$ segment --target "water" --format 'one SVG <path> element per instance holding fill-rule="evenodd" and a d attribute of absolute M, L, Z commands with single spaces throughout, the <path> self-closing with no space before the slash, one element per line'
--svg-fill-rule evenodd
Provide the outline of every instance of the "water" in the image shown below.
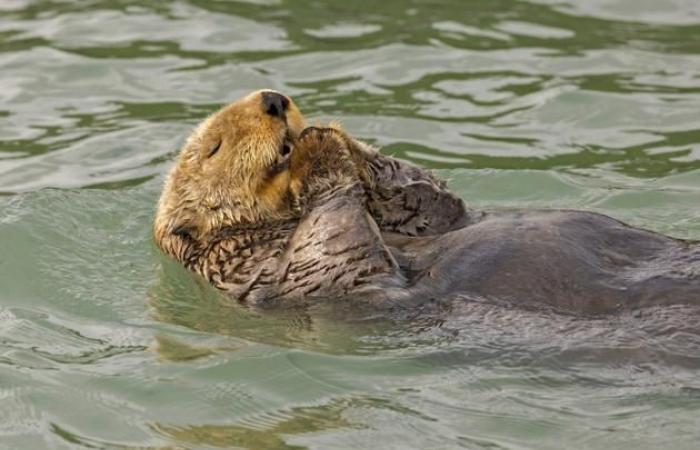
<path fill-rule="evenodd" d="M 352 323 L 315 317 L 257 314 L 233 304 L 156 252 L 150 236 L 150 222 L 164 173 L 192 126 L 220 105 L 257 88 L 271 87 L 291 95 L 311 120 L 339 119 L 352 134 L 382 146 L 385 152 L 437 170 L 474 207 L 571 207 L 602 212 L 633 224 L 683 238 L 700 239 L 700 4 L 695 0 L 300 1 L 294 0 L 144 2 L 3 0 L 0 9 L 0 449 L 131 448 L 174 449 L 237 448 L 260 449 L 411 448 L 422 449 L 697 448 L 700 437 L 700 340 L 697 311 L 659 309 L 608 318 L 579 318 L 516 310 L 476 302 L 444 321 L 420 320 L 408 324 Z"/>

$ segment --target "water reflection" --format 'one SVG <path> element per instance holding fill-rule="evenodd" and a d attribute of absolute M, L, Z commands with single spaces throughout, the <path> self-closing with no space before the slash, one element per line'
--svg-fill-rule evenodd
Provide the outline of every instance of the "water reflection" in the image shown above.
<path fill-rule="evenodd" d="M 289 439 L 297 435 L 352 427 L 354 426 L 342 417 L 344 410 L 354 404 L 371 401 L 371 400 L 348 401 L 347 399 L 341 399 L 325 405 L 293 408 L 289 411 L 278 411 L 273 415 L 250 418 L 246 421 L 251 425 L 205 425 L 180 427 L 171 425 L 153 424 L 153 430 L 178 444 L 193 445 L 201 445 L 222 448 L 240 448 L 251 449 L 261 448 L 287 450 L 308 448 L 305 446 L 288 444 Z"/>
<path fill-rule="evenodd" d="M 382 346 L 377 347 L 375 339 L 396 329 L 390 322 L 381 318 L 366 318 L 360 313 L 361 321 L 338 317 L 338 311 L 322 308 L 300 308 L 280 310 L 257 310 L 237 302 L 211 287 L 204 279 L 189 273 L 175 262 L 166 260 L 163 256 L 163 264 L 158 281 L 149 292 L 149 297 L 154 319 L 205 332 L 231 336 L 260 343 L 340 354 L 360 354 L 378 351 Z M 367 336 L 375 337 L 369 341 L 362 340 Z M 162 355 L 162 346 L 157 349 Z"/>

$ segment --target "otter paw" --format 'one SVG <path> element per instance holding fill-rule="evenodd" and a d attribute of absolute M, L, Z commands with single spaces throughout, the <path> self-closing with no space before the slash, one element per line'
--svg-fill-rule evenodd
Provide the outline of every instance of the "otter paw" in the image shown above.
<path fill-rule="evenodd" d="M 290 165 L 292 192 L 298 197 L 307 196 L 338 187 L 349 186 L 360 180 L 357 167 L 352 157 L 346 140 L 340 131 L 330 128 L 311 127 L 304 129 L 295 143 Z"/>

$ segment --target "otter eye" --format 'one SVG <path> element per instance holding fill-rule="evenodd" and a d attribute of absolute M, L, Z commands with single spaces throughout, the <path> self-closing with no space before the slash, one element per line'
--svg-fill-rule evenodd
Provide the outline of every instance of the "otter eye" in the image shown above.
<path fill-rule="evenodd" d="M 210 147 L 207 154 L 207 158 L 210 158 L 217 153 L 221 146 L 222 142 L 223 141 L 218 141 L 218 142 Z"/>
<path fill-rule="evenodd" d="M 281 155 L 283 156 L 287 156 L 290 154 L 291 150 L 290 146 L 289 145 L 285 143 L 282 147 L 281 150 Z"/>

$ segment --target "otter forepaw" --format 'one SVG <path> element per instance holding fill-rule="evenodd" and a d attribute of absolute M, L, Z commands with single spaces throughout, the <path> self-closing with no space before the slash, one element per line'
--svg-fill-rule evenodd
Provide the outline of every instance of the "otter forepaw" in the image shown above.
<path fill-rule="evenodd" d="M 341 186 L 349 186 L 360 180 L 357 167 L 353 160 L 345 138 L 341 132 L 332 128 L 310 127 L 302 131 L 295 145 L 290 167 L 292 192 L 298 197 L 307 196 Z"/>

